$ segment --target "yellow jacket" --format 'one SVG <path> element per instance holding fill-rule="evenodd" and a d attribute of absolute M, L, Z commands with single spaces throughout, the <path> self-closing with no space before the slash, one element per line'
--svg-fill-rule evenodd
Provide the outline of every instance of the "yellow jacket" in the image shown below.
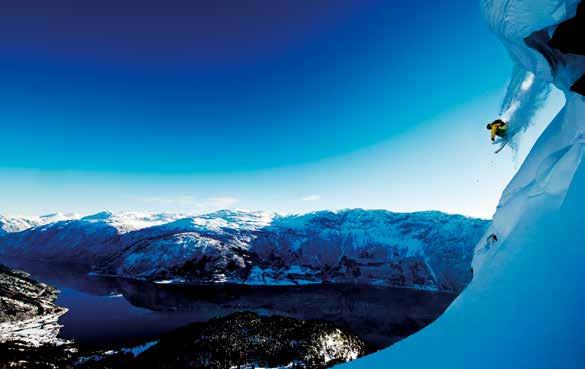
<path fill-rule="evenodd" d="M 497 120 L 492 123 L 488 124 L 487 128 L 490 130 L 491 136 L 491 140 L 494 141 L 496 136 L 503 137 L 505 136 L 507 129 L 507 124 L 501 120 Z"/>

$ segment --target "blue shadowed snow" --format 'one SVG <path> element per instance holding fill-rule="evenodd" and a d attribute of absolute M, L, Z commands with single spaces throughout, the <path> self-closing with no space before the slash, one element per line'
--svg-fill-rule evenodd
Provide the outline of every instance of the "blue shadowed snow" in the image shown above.
<path fill-rule="evenodd" d="M 500 368 L 544 368 L 565 369 L 585 367 L 585 317 L 585 287 L 581 280 L 585 257 L 583 220 L 585 175 L 582 158 L 584 152 L 585 100 L 582 96 L 568 92 L 571 81 L 566 75 L 583 73 L 585 63 L 554 53 L 562 69 L 551 72 L 544 58 L 523 43 L 523 38 L 546 26 L 551 26 L 573 15 L 576 1 L 544 0 L 532 1 L 482 1 L 492 27 L 500 33 L 517 62 L 539 78 L 548 79 L 566 93 L 566 105 L 541 135 L 519 171 L 503 193 L 491 227 L 485 234 L 497 233 L 499 241 L 488 246 L 483 239 L 477 245 L 473 264 L 475 273 L 474 279 L 442 317 L 422 331 L 388 349 L 344 366 L 350 368 Z M 544 48 L 547 40 L 534 39 Z M 538 103 L 536 98 L 526 103 Z"/>
<path fill-rule="evenodd" d="M 401 342 L 389 349 L 349 364 L 350 368 L 382 368 L 386 367 L 405 368 L 556 368 L 560 369 L 581 368 L 585 366 L 583 347 L 585 340 L 585 320 L 582 313 L 585 303 L 585 285 L 580 283 L 585 255 L 582 215 L 585 204 L 585 197 L 582 190 L 585 186 L 585 169 L 581 166 L 572 185 L 564 207 L 557 211 L 525 217 L 510 237 L 495 250 L 492 258 L 478 277 L 439 320 L 411 338 Z"/>

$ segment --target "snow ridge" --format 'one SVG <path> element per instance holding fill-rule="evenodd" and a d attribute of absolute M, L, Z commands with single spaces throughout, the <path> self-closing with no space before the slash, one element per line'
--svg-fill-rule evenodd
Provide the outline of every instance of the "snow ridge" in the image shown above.
<path fill-rule="evenodd" d="M 79 219 L 81 216 L 77 214 L 70 214 L 54 213 L 35 217 L 5 217 L 0 214 L 0 236 L 7 233 L 23 231 L 24 230 L 38 226 L 66 220 Z"/>

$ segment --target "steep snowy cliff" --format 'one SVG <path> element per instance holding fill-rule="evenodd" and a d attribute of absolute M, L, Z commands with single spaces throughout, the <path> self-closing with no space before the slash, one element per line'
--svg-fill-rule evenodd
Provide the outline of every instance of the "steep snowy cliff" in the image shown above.
<path fill-rule="evenodd" d="M 585 257 L 583 215 L 585 204 L 585 167 L 581 164 L 585 140 L 585 101 L 583 96 L 575 92 L 574 84 L 585 72 L 583 56 L 554 49 L 555 44 L 584 45 L 584 34 L 573 33 L 573 38 L 560 41 L 558 31 L 566 35 L 564 21 L 576 16 L 577 1 L 545 0 L 524 1 L 518 0 L 484 0 L 481 5 L 491 26 L 501 37 L 518 66 L 530 72 L 531 78 L 552 82 L 566 94 L 566 105 L 539 138 L 522 166 L 503 194 L 492 224 L 485 234 L 497 233 L 500 241 L 489 244 L 483 239 L 477 244 L 473 263 L 475 274 L 474 279 L 442 317 L 422 331 L 390 348 L 348 365 L 352 368 L 558 368 L 585 368 L 583 349 L 585 343 L 585 288 L 581 279 Z M 517 100 L 517 104 L 530 104 L 530 100 Z"/>

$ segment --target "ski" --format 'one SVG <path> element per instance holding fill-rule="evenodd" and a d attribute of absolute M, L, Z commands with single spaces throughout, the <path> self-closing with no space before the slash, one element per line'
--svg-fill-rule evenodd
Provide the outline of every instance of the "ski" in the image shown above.
<path fill-rule="evenodd" d="M 494 154 L 497 154 L 498 153 L 508 144 L 509 140 L 506 140 L 495 152 L 494 150 Z"/>

